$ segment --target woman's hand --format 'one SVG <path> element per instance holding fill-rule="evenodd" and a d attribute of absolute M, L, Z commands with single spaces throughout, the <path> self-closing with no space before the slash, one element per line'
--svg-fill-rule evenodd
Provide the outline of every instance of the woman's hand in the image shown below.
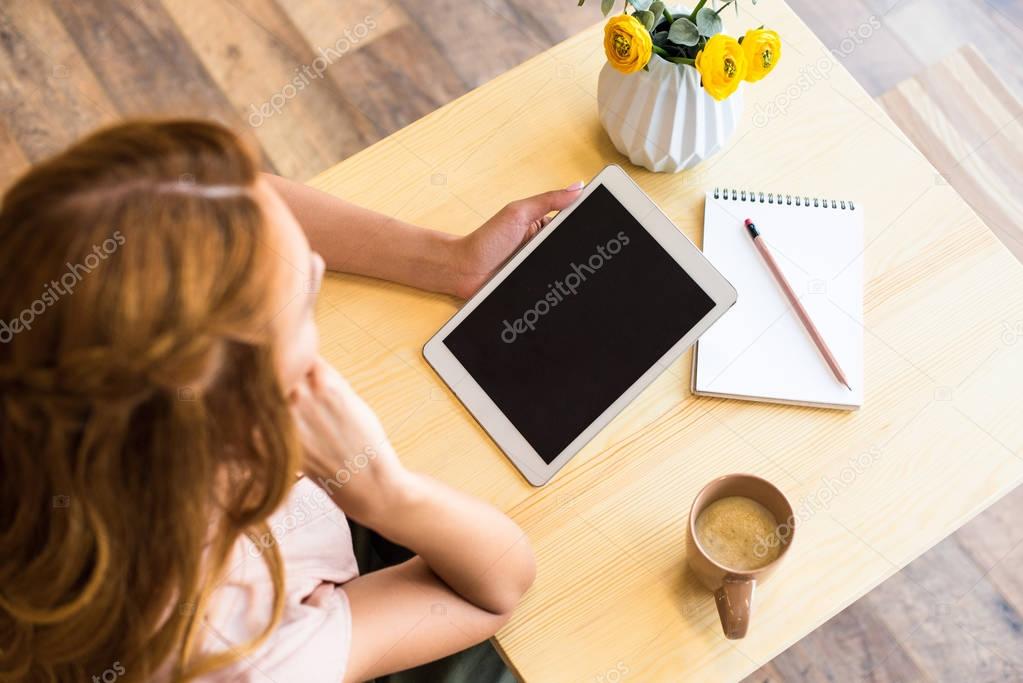
<path fill-rule="evenodd" d="M 312 369 L 292 393 L 292 411 L 306 454 L 304 469 L 308 477 L 327 492 L 344 511 L 358 521 L 368 524 L 378 510 L 393 504 L 408 476 L 392 447 L 379 420 L 369 407 L 352 389 L 341 375 L 322 358 L 318 358 Z"/>
<path fill-rule="evenodd" d="M 452 289 L 457 296 L 464 298 L 471 297 L 511 255 L 550 221 L 549 213 L 567 208 L 579 195 L 584 183 L 578 182 L 563 190 L 555 190 L 510 203 L 476 230 L 455 243 L 455 264 L 456 281 Z"/>

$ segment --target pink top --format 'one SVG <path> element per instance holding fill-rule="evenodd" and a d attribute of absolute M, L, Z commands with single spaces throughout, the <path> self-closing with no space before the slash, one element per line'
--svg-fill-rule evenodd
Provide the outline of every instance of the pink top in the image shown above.
<path fill-rule="evenodd" d="M 205 683 L 228 681 L 301 681 L 305 683 L 340 683 L 346 670 L 351 642 L 351 616 L 348 600 L 340 585 L 359 575 L 350 532 L 345 516 L 319 487 L 303 478 L 294 485 L 287 500 L 269 519 L 269 525 L 283 556 L 285 568 L 285 604 L 281 622 L 263 645 L 251 655 L 229 667 L 199 679 Z M 236 645 L 242 645 L 261 632 L 269 618 L 273 599 L 273 586 L 261 552 L 270 547 L 271 538 L 243 538 L 236 544 L 225 578 L 212 595 L 203 642 L 203 653 L 222 651 Z"/>

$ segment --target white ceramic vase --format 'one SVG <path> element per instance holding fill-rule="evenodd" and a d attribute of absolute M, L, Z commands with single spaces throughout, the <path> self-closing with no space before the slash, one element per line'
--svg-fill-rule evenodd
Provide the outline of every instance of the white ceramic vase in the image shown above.
<path fill-rule="evenodd" d="M 692 66 L 680 66 L 653 55 L 647 69 L 624 75 L 606 63 L 598 76 L 598 110 L 601 123 L 617 150 L 628 157 L 631 162 L 655 172 L 678 172 L 693 167 L 721 150 L 733 135 L 738 125 L 742 111 L 742 87 L 722 102 L 713 99 L 701 86 L 699 73 Z"/>

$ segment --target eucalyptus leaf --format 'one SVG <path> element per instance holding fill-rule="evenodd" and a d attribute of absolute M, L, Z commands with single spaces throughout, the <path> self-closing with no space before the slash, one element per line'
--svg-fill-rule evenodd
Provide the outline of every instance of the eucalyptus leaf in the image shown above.
<path fill-rule="evenodd" d="M 679 45 L 690 46 L 696 45 L 699 41 L 700 33 L 696 25 L 686 17 L 680 17 L 673 22 L 668 33 L 668 40 Z"/>
<path fill-rule="evenodd" d="M 665 7 L 663 2 L 659 0 L 651 3 L 649 7 L 649 11 L 654 15 L 655 19 L 655 23 L 659 23 L 662 18 L 663 12 Z"/>
<path fill-rule="evenodd" d="M 643 11 L 648 11 L 653 0 L 628 0 L 628 3 L 632 5 L 636 10 Z"/>
<path fill-rule="evenodd" d="M 652 35 L 652 43 L 658 46 L 663 47 L 668 39 L 669 31 L 658 31 Z"/>
<path fill-rule="evenodd" d="M 722 31 L 722 21 L 716 12 L 712 8 L 704 7 L 698 13 L 696 19 L 696 26 L 700 35 L 710 37 L 719 33 Z"/>
<path fill-rule="evenodd" d="M 655 15 L 650 11 L 645 11 L 642 10 L 634 12 L 633 16 L 645 27 L 647 31 L 651 31 L 653 29 L 655 21 Z"/>
<path fill-rule="evenodd" d="M 613 9 L 614 4 L 614 0 L 601 0 L 601 10 L 603 15 L 607 16 L 609 12 Z"/>

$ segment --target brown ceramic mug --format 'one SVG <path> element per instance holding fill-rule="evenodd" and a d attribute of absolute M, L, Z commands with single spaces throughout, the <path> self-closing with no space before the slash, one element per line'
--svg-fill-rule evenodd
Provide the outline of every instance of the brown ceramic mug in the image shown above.
<path fill-rule="evenodd" d="M 786 498 L 774 485 L 756 476 L 744 474 L 730 474 L 718 478 L 706 485 L 697 495 L 690 512 L 687 536 L 687 559 L 690 566 L 702 583 L 713 592 L 724 634 L 728 639 L 741 639 L 746 635 L 750 619 L 755 587 L 767 579 L 778 567 L 793 542 L 795 519 L 792 506 Z M 729 496 L 739 496 L 751 499 L 766 507 L 779 523 L 777 538 L 765 539 L 765 543 L 781 543 L 779 556 L 767 565 L 754 570 L 741 570 L 728 567 L 716 561 L 701 547 L 696 534 L 696 521 L 701 512 L 711 503 Z"/>

